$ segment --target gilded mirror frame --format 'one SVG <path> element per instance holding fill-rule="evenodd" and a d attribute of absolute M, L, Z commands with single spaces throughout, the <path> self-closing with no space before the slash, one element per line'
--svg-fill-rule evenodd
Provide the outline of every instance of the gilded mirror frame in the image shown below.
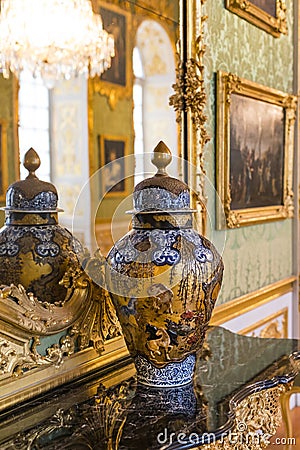
<path fill-rule="evenodd" d="M 48 390 L 92 372 L 102 367 L 109 367 L 129 357 L 115 312 L 108 294 L 101 288 L 90 281 L 89 270 L 96 270 L 99 275 L 103 268 L 103 259 L 91 257 L 87 263 L 86 270 L 75 273 L 66 274 L 65 282 L 69 283 L 68 298 L 59 306 L 52 308 L 27 293 L 19 287 L 2 288 L 0 292 L 0 369 L 0 411 L 38 395 Z M 180 9 L 177 77 L 170 103 L 176 110 L 180 131 L 180 145 L 183 157 L 193 169 L 186 172 L 186 180 L 193 188 L 193 204 L 200 214 L 199 229 L 203 233 L 205 218 L 202 207 L 205 203 L 204 187 L 203 148 L 208 139 L 205 129 L 206 117 L 204 113 L 205 99 L 203 73 L 204 69 L 203 60 L 204 49 L 203 38 L 203 23 L 205 19 L 202 15 L 203 0 L 179 0 Z M 91 157 L 97 137 L 94 135 L 92 101 L 93 91 L 89 80 L 88 101 L 89 150 Z M 76 342 L 81 344 L 72 348 L 73 336 L 80 338 Z M 43 351 L 39 346 L 40 337 L 45 338 Z M 55 312 L 55 328 L 50 327 Z M 92 159 L 90 170 L 95 170 Z"/>
<path fill-rule="evenodd" d="M 207 16 L 203 14 L 203 6 L 206 0 L 189 0 L 185 2 L 180 0 L 180 33 L 178 49 L 177 81 L 173 87 L 175 92 L 170 98 L 170 103 L 175 109 L 177 113 L 177 121 L 180 125 L 180 139 L 181 155 L 186 163 L 183 169 L 184 178 L 191 190 L 191 203 L 196 212 L 196 225 L 199 232 L 205 235 L 207 215 L 206 209 L 207 199 L 205 193 L 205 174 L 203 150 L 210 138 L 206 130 L 207 117 L 205 111 L 207 97 L 204 82 L 204 74 L 205 70 L 204 61 L 205 50 L 204 35 L 204 26 Z"/>

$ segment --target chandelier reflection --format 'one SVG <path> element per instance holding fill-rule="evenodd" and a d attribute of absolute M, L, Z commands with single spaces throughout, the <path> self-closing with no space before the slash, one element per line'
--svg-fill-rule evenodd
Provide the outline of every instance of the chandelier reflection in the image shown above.
<path fill-rule="evenodd" d="M 92 77 L 99 76 L 111 66 L 111 59 L 114 55 L 114 40 L 103 28 L 101 16 L 93 12 L 90 0 L 2 0 L 0 16 L 0 70 L 5 78 L 9 78 L 9 70 L 18 77 L 23 68 L 28 70 L 35 76 L 41 76 L 47 86 L 51 88 L 55 81 L 61 79 L 70 79 L 79 75 L 83 75 Z"/>

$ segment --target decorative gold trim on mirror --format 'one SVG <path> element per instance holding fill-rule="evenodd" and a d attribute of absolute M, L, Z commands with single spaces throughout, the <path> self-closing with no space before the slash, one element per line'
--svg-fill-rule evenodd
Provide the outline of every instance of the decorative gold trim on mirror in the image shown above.
<path fill-rule="evenodd" d="M 91 297 L 90 291 L 91 287 L 87 276 L 82 271 L 74 272 L 71 270 L 64 275 L 64 285 L 69 288 L 66 297 L 60 306 L 40 301 L 30 292 L 27 293 L 22 285 L 17 286 L 0 286 L 0 299 L 1 309 L 0 316 L 2 320 L 18 329 L 25 331 L 30 331 L 32 336 L 50 335 L 64 330 L 75 322 L 83 313 Z"/>
<path fill-rule="evenodd" d="M 198 216 L 197 222 L 199 231 L 205 234 L 206 224 L 206 207 L 207 199 L 204 192 L 204 177 L 205 173 L 203 153 L 204 146 L 210 139 L 206 129 L 206 125 L 207 117 L 204 111 L 207 98 L 204 83 L 204 72 L 205 68 L 203 60 L 206 48 L 204 42 L 204 25 L 207 18 L 203 13 L 203 6 L 206 0 L 191 0 L 186 3 L 185 13 L 186 17 L 183 17 L 183 4 L 181 1 L 181 29 L 180 40 L 178 44 L 177 56 L 176 83 L 172 86 L 175 92 L 170 98 L 170 105 L 173 106 L 177 114 L 177 121 L 181 127 L 181 141 L 183 146 L 187 146 L 186 151 L 181 154 L 188 160 L 192 167 L 186 177 L 192 191 L 192 205 L 197 210 Z M 184 114 L 187 118 L 187 121 L 184 120 Z"/>
<path fill-rule="evenodd" d="M 182 112 L 190 112 L 192 122 L 196 130 L 200 132 L 200 141 L 201 149 L 210 139 L 210 138 L 206 130 L 207 115 L 203 112 L 206 104 L 206 93 L 204 87 L 204 71 L 205 69 L 203 59 L 205 52 L 205 46 L 203 43 L 203 32 L 201 26 L 201 35 L 199 35 L 195 42 L 195 56 L 189 59 L 185 62 L 181 59 L 179 50 L 177 53 L 177 69 L 176 67 L 177 81 L 172 87 L 176 93 L 170 96 L 170 106 L 173 106 L 177 114 L 177 121 L 182 127 Z M 203 16 L 200 19 L 203 24 L 207 17 Z"/>
<path fill-rule="evenodd" d="M 30 293 L 26 292 L 23 286 L 0 286 L 0 379 L 23 374 L 24 370 L 50 365 L 58 367 L 63 363 L 65 359 L 76 352 L 83 350 L 91 346 L 101 355 L 105 347 L 106 339 L 113 339 L 121 335 L 120 326 L 110 299 L 107 292 L 92 281 L 87 273 L 97 270 L 97 277 L 103 276 L 103 261 L 96 256 L 89 259 L 86 266 L 86 270 L 67 271 L 63 279 L 63 283 L 68 289 L 67 295 L 63 303 L 58 305 L 41 302 Z M 53 343 L 42 352 L 39 348 L 42 337 L 54 335 Z"/>

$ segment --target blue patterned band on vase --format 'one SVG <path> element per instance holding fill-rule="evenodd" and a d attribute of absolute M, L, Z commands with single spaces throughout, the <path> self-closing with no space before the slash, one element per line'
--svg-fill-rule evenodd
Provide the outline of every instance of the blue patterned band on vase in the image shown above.
<path fill-rule="evenodd" d="M 178 195 L 172 193 L 167 190 L 160 187 L 150 187 L 145 189 L 139 190 L 134 192 L 133 196 L 134 200 L 134 207 L 136 212 L 147 211 L 149 212 L 155 208 L 162 211 L 181 210 L 186 210 L 190 209 L 190 194 L 188 190 L 183 191 Z"/>
<path fill-rule="evenodd" d="M 139 383 L 154 387 L 169 387 L 182 386 L 191 382 L 193 378 L 195 363 L 195 355 L 190 353 L 183 361 L 177 362 L 171 362 L 160 368 L 154 366 L 151 362 L 141 355 L 137 355 L 134 360 L 135 365 L 137 372 L 137 379 Z"/>

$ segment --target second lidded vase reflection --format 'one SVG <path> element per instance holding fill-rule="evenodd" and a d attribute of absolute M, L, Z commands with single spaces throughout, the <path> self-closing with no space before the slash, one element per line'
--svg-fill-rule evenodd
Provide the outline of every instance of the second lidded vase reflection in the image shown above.
<path fill-rule="evenodd" d="M 82 244 L 65 228 L 58 224 L 58 214 L 61 210 L 57 207 L 58 195 L 55 186 L 51 183 L 40 180 L 35 173 L 41 162 L 33 147 L 26 152 L 24 159 L 24 166 L 29 173 L 25 180 L 17 181 L 10 185 L 6 194 L 6 206 L 0 209 L 5 209 L 5 224 L 0 231 L 0 278 L 2 283 L 9 286 L 13 284 L 17 287 L 20 283 L 27 292 L 31 292 L 40 301 L 54 304 L 63 304 L 68 291 L 64 285 L 63 280 L 66 270 L 78 270 L 85 254 Z"/>
<path fill-rule="evenodd" d="M 133 229 L 117 242 L 108 254 L 107 261 L 108 287 L 120 321 L 128 349 L 135 361 L 139 382 L 149 385 L 164 387 L 183 385 L 191 381 L 195 362 L 195 352 L 202 347 L 206 331 L 222 282 L 223 266 L 222 259 L 213 245 L 205 238 L 192 228 L 193 211 L 190 207 L 190 195 L 188 186 L 180 180 L 168 176 L 165 168 L 171 161 L 171 152 L 161 141 L 154 151 L 152 161 L 158 170 L 154 177 L 144 180 L 135 187 L 134 194 Z"/>

